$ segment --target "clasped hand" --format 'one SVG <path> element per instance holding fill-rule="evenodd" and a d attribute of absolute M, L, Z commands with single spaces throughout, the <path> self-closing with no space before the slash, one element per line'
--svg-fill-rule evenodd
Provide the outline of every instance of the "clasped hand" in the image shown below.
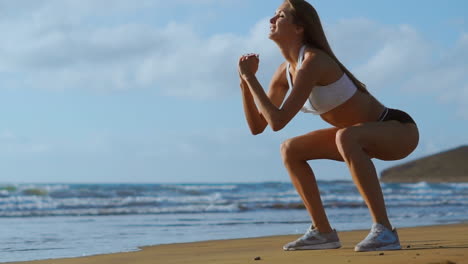
<path fill-rule="evenodd" d="M 258 69 L 259 63 L 259 56 L 258 54 L 254 54 L 250 53 L 252 54 L 246 54 L 241 56 L 239 59 L 238 69 L 240 77 L 244 80 L 247 78 L 255 75 Z"/>

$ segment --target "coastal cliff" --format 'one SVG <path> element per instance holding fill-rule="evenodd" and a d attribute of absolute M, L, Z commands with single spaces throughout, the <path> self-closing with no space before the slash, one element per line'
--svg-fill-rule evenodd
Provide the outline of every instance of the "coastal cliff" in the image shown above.
<path fill-rule="evenodd" d="M 383 170 L 380 178 L 382 182 L 393 183 L 391 182 L 411 183 L 424 181 L 427 182 L 468 182 L 468 146 L 466 145 L 460 147 L 428 156 Z"/>

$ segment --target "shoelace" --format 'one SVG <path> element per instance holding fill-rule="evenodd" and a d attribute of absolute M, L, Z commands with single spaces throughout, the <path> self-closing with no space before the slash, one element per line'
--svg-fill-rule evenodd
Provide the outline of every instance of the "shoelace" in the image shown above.
<path fill-rule="evenodd" d="M 312 228 L 309 228 L 306 232 L 302 237 L 302 239 L 306 240 L 312 237 L 314 237 L 318 234 L 319 234 L 317 230 Z"/>
<path fill-rule="evenodd" d="M 383 229 L 377 228 L 373 228 L 370 233 L 369 233 L 365 239 L 366 240 L 374 238 L 378 238 L 381 233 L 385 232 L 385 230 Z"/>

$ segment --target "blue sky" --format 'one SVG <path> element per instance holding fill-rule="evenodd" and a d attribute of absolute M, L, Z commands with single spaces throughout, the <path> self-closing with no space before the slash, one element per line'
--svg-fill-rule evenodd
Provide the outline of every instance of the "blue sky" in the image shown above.
<path fill-rule="evenodd" d="M 277 48 L 268 38 L 268 20 L 282 1 L 276 0 L 144 0 L 140 1 L 70 0 L 32 0 L 12 1 L 0 0 L 0 113 L 0 183 L 39 182 L 231 182 L 290 181 L 280 159 L 279 146 L 285 139 L 329 126 L 316 116 L 299 113 L 284 130 L 275 133 L 270 130 L 258 136 L 250 135 L 243 114 L 237 76 L 236 62 L 239 55 L 248 52 L 259 53 L 261 61 L 258 76 L 265 88 L 274 70 L 283 61 Z M 462 0 L 442 1 L 424 1 L 316 0 L 311 2 L 319 12 L 330 42 L 336 54 L 383 104 L 405 110 L 414 117 L 420 127 L 421 139 L 417 150 L 404 160 L 393 162 L 374 161 L 378 171 L 400 163 L 468 143 L 468 29 L 467 2 Z M 334 161 L 311 161 L 317 179 L 351 179 L 345 165 Z"/>

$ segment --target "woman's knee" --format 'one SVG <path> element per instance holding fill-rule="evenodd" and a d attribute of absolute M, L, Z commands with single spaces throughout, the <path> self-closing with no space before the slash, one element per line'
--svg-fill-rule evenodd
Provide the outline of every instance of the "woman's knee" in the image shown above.
<path fill-rule="evenodd" d="M 291 138 L 286 140 L 280 145 L 281 158 L 282 156 L 283 161 L 288 161 L 294 158 L 295 156 L 295 145 L 294 140 L 295 139 Z"/>
<path fill-rule="evenodd" d="M 343 128 L 337 131 L 335 141 L 338 149 L 342 156 L 348 156 L 351 151 L 355 151 L 357 149 L 361 149 L 362 151 L 362 148 L 359 143 L 359 131 L 358 133 L 359 128 L 357 127 L 346 127 L 348 128 Z"/>
<path fill-rule="evenodd" d="M 291 138 L 286 140 L 281 144 L 280 149 L 281 155 L 284 162 L 297 161 L 307 160 L 307 154 L 311 154 L 309 153 L 303 153 L 304 151 L 304 143 L 299 136 L 294 138 Z M 310 152 L 310 150 L 307 151 Z"/>

